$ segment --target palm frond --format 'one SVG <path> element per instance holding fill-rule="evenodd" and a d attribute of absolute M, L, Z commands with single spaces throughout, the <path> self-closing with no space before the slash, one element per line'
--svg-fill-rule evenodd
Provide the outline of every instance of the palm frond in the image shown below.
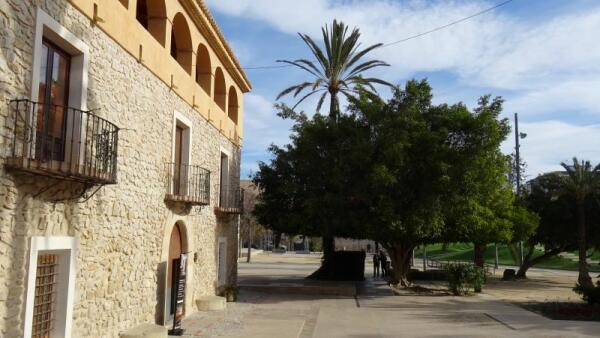
<path fill-rule="evenodd" d="M 362 80 L 366 83 L 374 83 L 390 87 L 396 87 L 393 84 L 381 79 L 377 78 L 363 78 Z"/>
<path fill-rule="evenodd" d="M 376 67 L 387 66 L 389 66 L 389 64 L 385 62 L 378 60 L 371 60 L 360 64 L 356 66 L 351 70 L 348 73 L 347 77 L 351 77 L 359 74 L 360 73 Z"/>
<path fill-rule="evenodd" d="M 328 58 L 326 58 L 319 46 L 307 35 L 301 34 L 299 34 L 304 41 L 311 50 L 312 54 L 313 53 L 317 60 L 321 65 L 324 70 L 326 75 L 327 75 L 327 71 L 330 67 Z"/>
<path fill-rule="evenodd" d="M 319 76 L 324 78 L 325 76 L 322 70 L 317 67 L 316 67 L 314 63 L 308 60 L 304 59 L 300 59 L 295 61 L 297 63 L 302 64 L 315 71 Z"/>
<path fill-rule="evenodd" d="M 295 85 L 290 87 L 289 87 L 285 89 L 281 92 L 280 92 L 276 98 L 276 100 L 278 100 L 284 96 L 285 96 L 296 90 L 299 86 L 300 85 Z"/>
<path fill-rule="evenodd" d="M 316 111 L 319 113 L 321 109 L 325 99 L 327 96 L 328 92 L 324 92 L 321 96 L 317 104 Z"/>
<path fill-rule="evenodd" d="M 294 105 L 292 109 L 294 109 L 299 105 L 305 100 L 309 97 L 319 92 L 324 91 L 324 89 L 319 89 L 310 92 L 303 97 Z"/>
<path fill-rule="evenodd" d="M 354 55 L 349 61 L 347 65 L 345 66 L 348 68 L 352 67 L 352 66 L 367 54 L 372 51 L 383 46 L 382 42 L 368 47 L 361 51 L 355 54 Z"/>
<path fill-rule="evenodd" d="M 302 92 L 305 89 L 314 85 L 313 84 L 312 82 L 305 82 L 296 86 L 297 87 L 293 95 L 293 97 L 297 97 L 301 91 Z"/>
<path fill-rule="evenodd" d="M 308 72 L 317 77 L 319 77 L 321 76 L 317 73 L 316 73 L 309 68 L 300 63 L 299 63 L 295 61 L 285 60 L 277 60 L 276 62 L 289 64 L 295 66 L 304 70 Z"/>

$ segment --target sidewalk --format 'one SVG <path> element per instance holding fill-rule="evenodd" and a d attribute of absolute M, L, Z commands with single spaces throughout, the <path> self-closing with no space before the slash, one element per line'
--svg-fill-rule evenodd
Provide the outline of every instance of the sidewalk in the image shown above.
<path fill-rule="evenodd" d="M 228 309 L 222 312 L 198 313 L 185 319 L 183 325 L 189 337 L 291 337 L 295 338 L 380 337 L 595 337 L 600 330 L 600 323 L 560 321 L 553 321 L 487 294 L 468 297 L 437 296 L 394 296 L 384 281 L 369 279 L 364 283 L 360 283 L 356 289 L 358 294 L 354 297 L 311 294 L 277 293 L 269 292 L 268 286 L 259 292 L 242 289 L 237 303 L 228 303 Z M 318 262 L 295 262 L 284 258 L 280 263 L 258 259 L 252 264 L 240 264 L 240 280 L 259 282 L 261 277 L 269 284 L 295 283 L 305 285 L 304 277 L 317 268 Z"/>

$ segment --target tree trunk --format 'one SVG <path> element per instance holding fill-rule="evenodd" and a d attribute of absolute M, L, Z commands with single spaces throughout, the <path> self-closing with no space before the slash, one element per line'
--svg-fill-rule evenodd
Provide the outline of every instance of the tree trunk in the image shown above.
<path fill-rule="evenodd" d="M 483 268 L 485 263 L 485 260 L 484 255 L 486 247 L 484 244 L 476 243 L 474 245 L 474 262 L 475 266 Z"/>
<path fill-rule="evenodd" d="M 250 225 L 248 225 L 248 240 L 247 259 L 247 263 L 250 263 L 251 259 L 252 238 L 252 226 Z"/>
<path fill-rule="evenodd" d="M 335 238 L 332 236 L 328 235 L 322 237 L 323 258 L 323 263 L 329 262 L 329 261 L 335 250 Z"/>
<path fill-rule="evenodd" d="M 334 270 L 332 263 L 333 258 L 332 258 L 335 251 L 335 240 L 334 236 L 328 235 L 324 235 L 322 238 L 322 243 L 323 253 L 321 265 L 316 271 L 311 274 L 308 278 L 314 279 L 327 280 L 335 279 Z"/>
<path fill-rule="evenodd" d="M 329 110 L 330 118 L 331 118 L 335 121 L 337 121 L 337 117 L 338 113 L 337 108 L 337 93 L 332 91 L 330 91 L 330 112 Z"/>
<path fill-rule="evenodd" d="M 555 256 L 562 252 L 566 250 L 566 247 L 562 247 L 553 249 L 549 251 L 544 252 L 544 254 L 533 259 L 531 259 L 535 250 L 535 246 L 530 246 L 529 251 L 525 257 L 523 264 L 520 266 L 519 270 L 516 275 L 516 278 L 521 279 L 527 279 L 526 274 L 527 270 L 547 258 Z"/>
<path fill-rule="evenodd" d="M 413 251 L 415 246 L 399 243 L 391 243 L 391 245 L 386 247 L 387 252 L 390 256 L 392 268 L 392 275 L 389 281 L 394 284 L 399 284 L 402 286 L 406 287 L 410 285 L 407 277 L 410 270 L 410 264 L 412 256 Z"/>
<path fill-rule="evenodd" d="M 579 270 L 578 283 L 583 287 L 587 287 L 591 288 L 594 286 L 591 278 L 588 271 L 587 258 L 586 233 L 585 216 L 584 203 L 577 203 L 577 214 L 578 232 L 579 238 L 578 242 L 579 250 Z"/>
<path fill-rule="evenodd" d="M 280 247 L 280 243 L 282 235 L 281 232 L 277 231 L 275 231 L 273 235 L 274 235 L 274 239 L 273 248 L 278 248 Z"/>

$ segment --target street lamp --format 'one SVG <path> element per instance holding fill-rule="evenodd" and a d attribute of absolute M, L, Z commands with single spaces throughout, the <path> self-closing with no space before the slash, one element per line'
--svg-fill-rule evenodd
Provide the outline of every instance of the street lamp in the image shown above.
<path fill-rule="evenodd" d="M 525 133 L 520 133 L 518 123 L 518 113 L 514 113 L 515 125 L 515 162 L 514 162 L 516 173 L 516 188 L 517 188 L 516 192 L 517 196 L 520 194 L 521 178 L 520 173 L 521 169 L 520 164 L 520 139 L 525 139 L 528 135 Z M 522 239 L 519 243 L 520 255 L 520 267 L 523 263 L 524 258 L 523 247 L 523 243 Z"/>

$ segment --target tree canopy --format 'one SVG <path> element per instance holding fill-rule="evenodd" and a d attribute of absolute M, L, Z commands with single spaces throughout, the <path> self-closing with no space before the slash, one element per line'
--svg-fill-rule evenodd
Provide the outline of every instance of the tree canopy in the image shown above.
<path fill-rule="evenodd" d="M 372 239 L 381 243 L 390 254 L 397 278 L 402 281 L 406 275 L 410 254 L 417 245 L 447 240 L 468 241 L 482 244 L 511 238 L 514 220 L 533 223 L 537 220 L 523 208 L 516 206 L 508 178 L 508 161 L 498 148 L 510 131 L 507 121 L 499 118 L 502 107 L 501 98 L 482 97 L 477 108 L 472 113 L 463 103 L 433 105 L 431 88 L 427 82 L 411 80 L 403 89 L 395 90 L 393 97 L 387 102 L 366 92 L 351 101 L 348 112 L 340 115 L 336 122 L 317 113 L 311 118 L 280 105 L 280 116 L 295 120 L 290 144 L 284 147 L 271 146 L 273 161 L 259 164 L 260 169 L 254 179 L 264 192 L 256 211 L 261 223 L 290 232 L 325 236 L 329 235 Z"/>

